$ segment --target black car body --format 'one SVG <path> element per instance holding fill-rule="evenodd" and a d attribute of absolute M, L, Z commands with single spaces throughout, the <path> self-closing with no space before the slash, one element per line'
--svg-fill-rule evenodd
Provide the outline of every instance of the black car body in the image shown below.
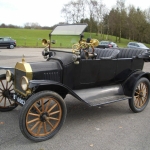
<path fill-rule="evenodd" d="M 110 41 L 101 41 L 97 47 L 98 48 L 105 48 L 103 49 L 108 48 L 117 48 L 119 46 L 115 43 Z"/>
<path fill-rule="evenodd" d="M 12 49 L 15 47 L 16 47 L 16 40 L 11 39 L 13 38 L 7 37 L 0 37 L 0 47 L 6 47 Z"/>
<path fill-rule="evenodd" d="M 19 123 L 20 129 L 24 136 L 29 139 L 35 141 L 41 141 L 49 139 L 57 133 L 65 121 L 67 110 L 64 99 L 68 93 L 90 106 L 98 106 L 110 103 L 124 100 L 128 100 L 130 108 L 134 112 L 142 112 L 148 103 L 150 95 L 150 73 L 142 71 L 144 63 L 150 60 L 149 58 L 150 54 L 146 51 L 141 49 L 141 50 L 123 48 L 113 49 L 109 48 L 107 49 L 93 48 L 98 45 L 98 41 L 95 39 L 91 39 L 87 38 L 87 40 L 83 39 L 82 33 L 87 25 L 85 24 L 79 24 L 75 25 L 69 25 L 57 26 L 50 34 L 50 41 L 43 39 L 42 42 L 46 46 L 42 54 L 47 61 L 27 63 L 23 57 L 21 62 L 17 62 L 15 68 L 7 67 L 0 67 L 0 69 L 5 69 L 7 70 L 5 75 L 0 75 L 1 83 L 6 79 L 6 89 L 2 83 L 1 88 L 0 111 L 6 111 L 14 109 L 19 104 L 23 106 L 20 114 Z M 78 43 L 73 45 L 72 49 L 67 49 L 51 48 L 52 41 L 57 38 L 58 35 L 63 36 L 63 35 L 67 36 L 70 42 L 76 39 L 71 40 L 72 35 L 81 35 Z M 55 41 L 60 45 L 59 39 Z M 66 38 L 60 38 L 64 40 Z"/>

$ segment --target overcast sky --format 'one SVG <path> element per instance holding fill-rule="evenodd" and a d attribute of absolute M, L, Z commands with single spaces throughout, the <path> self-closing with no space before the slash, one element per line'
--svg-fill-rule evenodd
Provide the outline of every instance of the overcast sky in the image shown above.
<path fill-rule="evenodd" d="M 6 25 L 11 24 L 20 26 L 24 26 L 25 23 L 30 22 L 35 22 L 42 26 L 51 26 L 60 22 L 64 22 L 65 21 L 63 17 L 61 15 L 61 10 L 64 4 L 65 4 L 71 1 L 72 0 L 0 0 L 0 24 L 3 23 L 8 24 Z M 143 10 L 150 8 L 150 2 L 147 1 L 149 0 L 125 0 L 126 7 L 127 6 L 130 4 L 135 5 L 133 6 L 138 7 Z M 103 2 L 106 6 L 106 7 L 110 9 L 114 6 L 115 6 L 117 0 L 103 0 Z"/>

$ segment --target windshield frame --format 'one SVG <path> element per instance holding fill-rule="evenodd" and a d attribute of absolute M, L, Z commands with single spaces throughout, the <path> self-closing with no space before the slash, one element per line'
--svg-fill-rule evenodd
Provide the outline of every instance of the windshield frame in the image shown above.
<path fill-rule="evenodd" d="M 80 36 L 84 34 L 83 33 L 87 27 L 89 25 L 85 23 L 80 23 L 82 24 L 65 24 L 59 25 L 54 28 L 49 35 L 50 42 L 51 41 L 53 36 L 79 36 L 79 40 L 80 40 Z M 51 47 L 50 50 L 53 51 L 57 51 L 68 52 L 72 52 L 72 47 L 71 49 L 65 48 L 67 49 L 63 48 L 59 48 Z M 82 26 L 81 27 L 81 28 L 78 27 Z M 59 30 L 60 32 L 60 33 L 58 32 Z M 61 30 L 62 28 L 62 32 Z M 68 35 L 67 33 L 68 31 Z M 71 30 L 68 30 L 69 29 Z"/>
<path fill-rule="evenodd" d="M 70 35 L 68 36 L 73 35 L 81 35 L 84 31 L 88 25 L 89 24 L 84 23 L 82 24 L 68 24 L 58 25 L 53 29 L 49 35 L 49 36 L 56 35 L 66 35 L 64 36 Z M 60 33 L 57 32 L 61 31 L 60 32 Z M 82 28 L 79 28 L 80 27 Z M 67 30 L 64 30 L 65 29 Z M 71 30 L 72 29 L 74 30 Z"/>

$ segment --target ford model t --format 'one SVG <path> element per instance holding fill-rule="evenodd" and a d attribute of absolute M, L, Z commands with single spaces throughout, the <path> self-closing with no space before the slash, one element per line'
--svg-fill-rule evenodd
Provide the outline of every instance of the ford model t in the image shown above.
<path fill-rule="evenodd" d="M 83 32 L 87 25 L 85 24 L 78 24 L 74 25 L 66 25 L 58 26 L 50 33 L 48 41 L 43 38 L 42 43 L 46 46 L 42 53 L 46 61 L 38 62 L 26 62 L 24 56 L 21 62 L 17 62 L 14 68 L 8 67 L 0 67 L 0 69 L 6 69 L 6 74 L 0 75 L 0 111 L 10 111 L 17 107 L 18 104 L 23 106 L 20 112 L 19 123 L 20 129 L 24 136 L 29 139 L 35 141 L 41 141 L 49 139 L 57 133 L 65 121 L 67 110 L 65 102 L 65 98 L 67 94 L 70 94 L 80 101 L 90 106 L 98 106 L 124 100 L 128 100 L 130 109 L 136 113 L 144 110 L 148 103 L 150 95 L 150 73 L 142 71 L 144 62 L 149 61 L 149 53 L 145 50 L 120 48 L 114 49 L 104 49 L 96 48 L 99 42 L 95 39 L 87 38 L 83 37 Z M 64 48 L 63 49 L 57 48 L 51 48 L 52 43 L 56 43 L 56 47 L 62 47 L 66 43 L 65 47 L 72 46 L 72 49 Z"/>

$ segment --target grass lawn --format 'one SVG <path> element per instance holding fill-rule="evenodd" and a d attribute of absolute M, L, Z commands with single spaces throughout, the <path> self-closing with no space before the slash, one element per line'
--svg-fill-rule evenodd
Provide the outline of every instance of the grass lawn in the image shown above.
<path fill-rule="evenodd" d="M 3 36 L 7 36 L 12 38 L 16 40 L 17 46 L 18 47 L 45 47 L 41 44 L 41 40 L 44 39 L 49 39 L 49 33 L 52 31 L 48 30 L 30 29 L 23 29 L 5 28 L 0 28 L 0 37 Z M 52 46 L 55 47 L 59 47 L 68 48 L 73 47 L 71 46 L 79 41 L 79 36 L 53 36 L 52 39 L 56 41 L 56 44 Z M 96 33 L 89 33 L 85 32 L 84 35 L 85 39 L 88 37 L 95 38 L 93 39 L 98 39 L 99 41 L 104 40 L 108 40 L 118 43 L 116 44 L 120 47 L 126 47 L 129 41 L 130 40 L 121 38 L 121 43 L 116 42 L 116 38 L 116 37 L 109 35 L 110 36 L 102 35 L 104 36 L 98 35 L 97 37 Z M 150 47 L 150 44 L 144 44 L 148 47 Z"/>

